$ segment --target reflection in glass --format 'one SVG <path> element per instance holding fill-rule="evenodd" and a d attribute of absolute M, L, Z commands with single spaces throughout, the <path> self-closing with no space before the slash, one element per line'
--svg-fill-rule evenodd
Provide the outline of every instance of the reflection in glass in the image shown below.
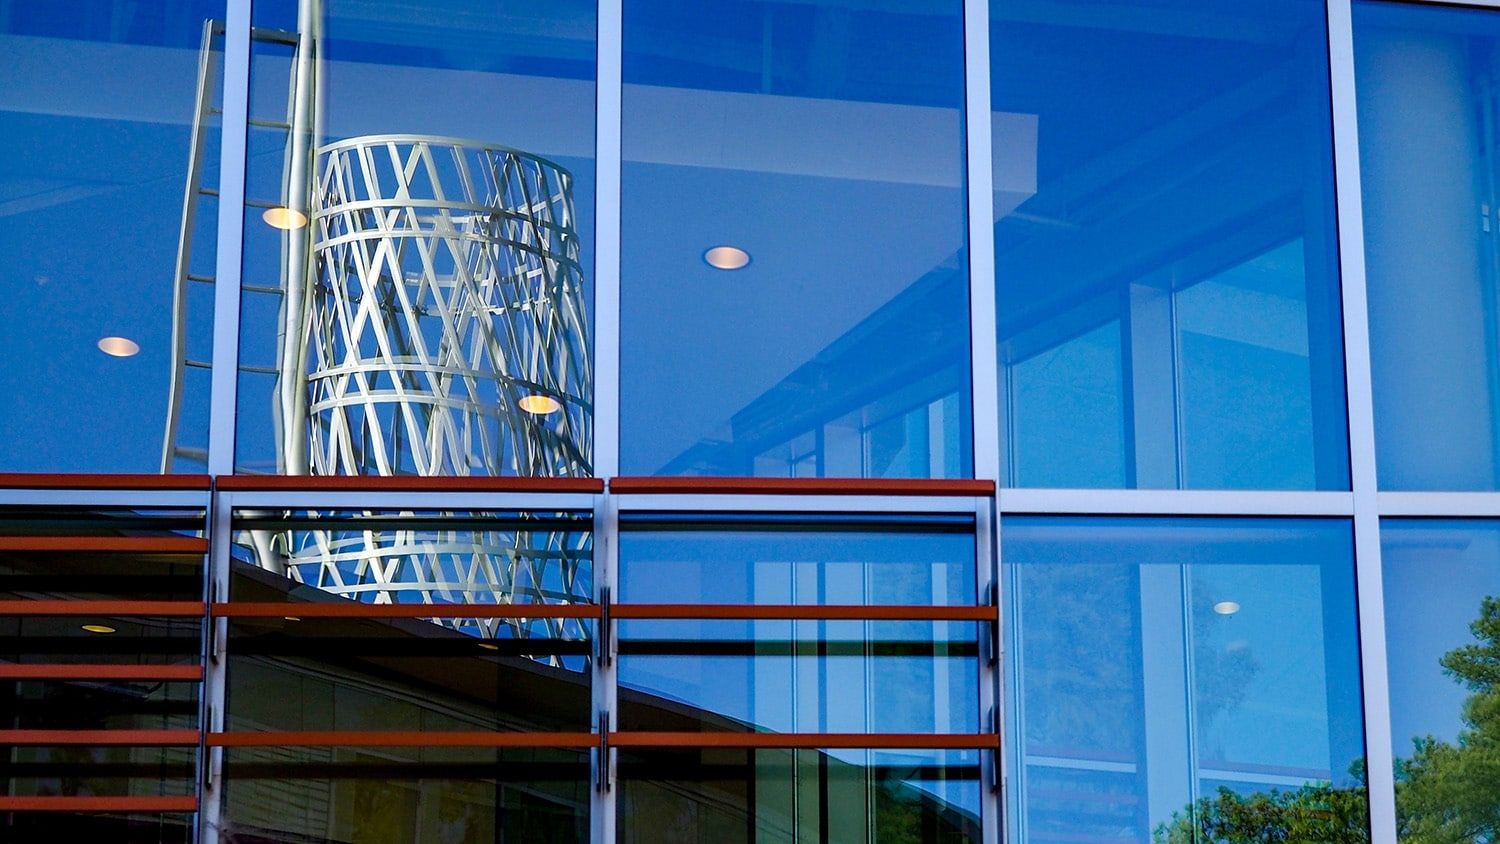
<path fill-rule="evenodd" d="M 1364 830 L 1363 730 L 1350 525 L 1341 521 L 1020 517 L 1006 519 L 1002 536 L 1009 597 L 1012 731 L 1020 841 L 1103 837 L 1178 843 L 1194 840 L 1318 840 L 1353 840 L 1331 830 Z"/>
<path fill-rule="evenodd" d="M 958 0 L 917 0 L 896 4 L 756 0 L 716 5 L 711 15 L 695 0 L 627 0 L 624 5 L 621 334 L 622 473 L 637 474 L 952 478 L 971 474 L 967 268 L 963 175 L 963 4 Z M 719 246 L 744 252 L 749 263 L 722 260 Z"/>
<path fill-rule="evenodd" d="M 1382 526 L 1386 642 L 1390 680 L 1392 733 L 1397 777 L 1396 803 L 1400 836 L 1411 841 L 1491 841 L 1500 836 L 1500 781 L 1494 776 L 1494 749 L 1500 738 L 1500 689 L 1493 667 L 1500 662 L 1500 521 L 1384 520 Z"/>
<path fill-rule="evenodd" d="M 819 517 L 816 513 L 739 519 L 688 514 L 622 514 L 620 545 L 620 600 L 653 603 L 867 604 L 970 605 L 975 604 L 975 557 L 972 516 Z"/>
<path fill-rule="evenodd" d="M 978 638 L 981 626 L 975 622 L 766 620 L 762 621 L 680 621 L 633 620 L 620 622 L 619 643 L 620 724 L 622 729 L 752 732 L 981 733 L 978 721 Z"/>
<path fill-rule="evenodd" d="M 1329 102 L 1324 7 L 1299 0 L 1127 0 L 1091 16 L 1066 0 L 1021 3 L 993 0 L 991 15 L 997 281 L 1006 485 L 1033 487 L 1348 489 L 1348 478 Z"/>
<path fill-rule="evenodd" d="M 6 296 L 1 325 L 6 344 L 6 365 L 0 379 L 0 470 L 50 472 L 202 472 L 206 463 L 218 175 L 224 0 L 95 0 L 83 4 L 9 3 L 0 12 L 0 52 L 7 58 L 0 72 L 0 132 L 8 151 L 0 165 L 0 277 Z"/>
<path fill-rule="evenodd" d="M 1358 2 L 1354 4 L 1354 38 L 1374 406 L 1380 482 L 1386 488 L 1416 490 L 1492 490 L 1500 486 L 1500 312 L 1497 308 L 1500 172 L 1496 165 L 1500 70 L 1500 17 L 1489 11 Z"/>
<path fill-rule="evenodd" d="M 621 752 L 619 763 L 620 789 L 617 831 L 622 842 L 685 844 L 692 842 L 853 841 L 952 844 L 981 841 L 979 818 L 981 793 L 979 752 L 975 751 L 873 750 L 691 750 Z"/>
<path fill-rule="evenodd" d="M 569 513 L 523 513 L 331 512 L 295 511 L 280 514 L 240 513 L 233 552 L 231 598 L 241 601 L 327 602 L 339 597 L 370 604 L 585 604 L 593 602 L 592 540 L 589 516 Z M 481 638 L 581 640 L 589 635 L 583 618 L 448 618 L 432 620 L 436 626 Z M 562 656 L 548 662 L 563 664 Z"/>
<path fill-rule="evenodd" d="M 233 748 L 224 755 L 224 826 L 230 841 L 273 842 L 359 842 L 363 844 L 404 844 L 430 840 L 450 844 L 488 844 L 492 842 L 587 842 L 591 786 L 588 758 L 584 752 L 543 749 L 427 748 Z"/>
<path fill-rule="evenodd" d="M 428 2 L 414 19 L 411 4 L 389 0 L 276 0 L 255 4 L 237 451 L 240 471 L 324 475 L 588 475 L 592 470 L 592 381 L 586 272 L 592 181 L 595 29 L 593 4 L 577 0 L 503 9 L 475 0 Z"/>

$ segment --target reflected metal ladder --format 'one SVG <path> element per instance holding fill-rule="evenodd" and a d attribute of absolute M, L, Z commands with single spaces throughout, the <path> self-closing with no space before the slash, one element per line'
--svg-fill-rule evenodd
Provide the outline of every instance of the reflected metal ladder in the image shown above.
<path fill-rule="evenodd" d="M 200 48 L 195 105 L 173 283 L 172 362 L 160 468 L 163 474 L 181 470 L 181 462 L 207 467 L 207 444 L 185 443 L 180 440 L 180 426 L 189 370 L 211 370 L 211 361 L 192 359 L 188 349 L 189 290 L 191 284 L 215 285 L 215 275 L 192 272 L 192 263 L 200 199 L 219 200 L 219 188 L 202 184 L 207 137 L 222 116 L 223 38 L 225 31 L 223 21 L 206 21 Z M 298 47 L 298 34 L 282 30 L 253 28 L 251 42 Z M 287 117 L 278 121 L 250 116 L 249 126 L 277 130 L 290 135 L 293 98 L 289 96 Z M 278 296 L 285 294 L 281 286 L 243 284 L 242 292 Z M 246 208 L 268 209 L 279 206 L 279 202 L 246 196 Z M 239 372 L 276 374 L 277 368 L 236 363 Z"/>

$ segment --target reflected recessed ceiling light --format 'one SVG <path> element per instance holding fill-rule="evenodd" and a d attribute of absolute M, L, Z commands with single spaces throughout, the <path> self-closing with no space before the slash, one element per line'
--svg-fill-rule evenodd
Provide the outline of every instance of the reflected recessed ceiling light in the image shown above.
<path fill-rule="evenodd" d="M 117 632 L 116 628 L 104 625 L 94 624 L 85 624 L 80 627 L 85 631 L 98 634 L 109 634 Z"/>
<path fill-rule="evenodd" d="M 290 616 L 285 616 L 284 620 L 292 622 L 299 622 L 302 620 L 300 617 Z"/>
<path fill-rule="evenodd" d="M 545 415 L 553 413 L 561 409 L 561 404 L 555 399 L 549 396 L 541 395 L 528 395 L 518 400 L 518 405 L 522 410 L 535 415 Z"/>
<path fill-rule="evenodd" d="M 493 644 L 487 643 L 479 643 L 479 648 L 493 651 L 497 651 L 499 650 L 498 646 Z"/>
<path fill-rule="evenodd" d="M 707 250 L 703 257 L 706 263 L 713 267 L 723 270 L 736 270 L 747 266 L 750 262 L 750 255 L 742 249 L 731 246 L 717 246 Z"/>
<path fill-rule="evenodd" d="M 97 342 L 97 346 L 102 352 L 115 357 L 130 357 L 136 355 L 140 350 L 139 344 L 127 338 L 116 336 L 107 336 L 102 338 Z"/>
<path fill-rule="evenodd" d="M 1221 615 L 1232 615 L 1240 611 L 1241 607 L 1239 603 L 1232 601 L 1221 601 L 1213 605 L 1213 611 Z"/>
<path fill-rule="evenodd" d="M 294 230 L 306 226 L 309 218 L 302 212 L 285 207 L 278 206 L 264 210 L 262 216 L 263 220 L 269 225 L 275 228 L 285 230 Z"/>

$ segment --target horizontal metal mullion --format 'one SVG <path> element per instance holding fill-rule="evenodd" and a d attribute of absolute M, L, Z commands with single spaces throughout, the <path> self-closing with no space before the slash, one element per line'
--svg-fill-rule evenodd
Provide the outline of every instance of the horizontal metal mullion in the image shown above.
<path fill-rule="evenodd" d="M 1381 516 L 1392 517 L 1445 517 L 1472 518 L 1500 517 L 1500 492 L 1382 492 L 1377 495 L 1377 507 Z"/>
<path fill-rule="evenodd" d="M 609 480 L 610 491 L 617 495 L 651 495 L 680 494 L 700 496 L 737 495 L 834 495 L 920 497 L 986 497 L 995 494 L 994 481 L 966 479 L 876 479 L 728 477 L 674 476 L 670 477 L 616 477 Z"/>
<path fill-rule="evenodd" d="M 1210 490 L 1125 490 L 1007 489 L 1000 493 L 998 501 L 1000 514 L 1160 515 L 1317 516 L 1353 516 L 1353 493 L 1337 491 L 1232 491 Z"/>
<path fill-rule="evenodd" d="M 601 614 L 600 606 L 589 604 L 372 604 L 345 600 L 326 603 L 265 602 L 236 602 L 214 603 L 213 616 L 228 618 L 283 618 L 289 616 L 303 619 L 316 618 L 568 618 L 597 619 Z"/>
<path fill-rule="evenodd" d="M 622 603 L 610 605 L 611 616 L 618 619 L 705 620 L 765 620 L 940 621 L 997 621 L 998 608 L 983 606 L 878 605 L 668 604 Z"/>
<path fill-rule="evenodd" d="M 598 735 L 587 732 L 401 731 L 235 731 L 206 734 L 206 744 L 211 747 L 409 747 L 562 748 L 586 749 L 598 747 Z"/>
<path fill-rule="evenodd" d="M 577 493 L 457 492 L 334 492 L 312 491 L 286 492 L 236 492 L 220 493 L 233 508 L 260 509 L 338 509 L 463 511 L 494 510 L 543 512 L 566 511 L 592 511 L 597 496 Z"/>
<path fill-rule="evenodd" d="M 973 514 L 981 501 L 988 507 L 988 499 L 983 497 L 891 496 L 805 494 L 801 495 L 655 494 L 612 494 L 612 498 L 621 513 L 645 511 L 661 511 L 729 513 L 928 513 Z"/>
<path fill-rule="evenodd" d="M 210 497 L 208 491 L 186 490 L 153 490 L 37 488 L 0 488 L 0 506 L 121 507 L 146 510 L 153 509 L 206 509 Z"/>
<path fill-rule="evenodd" d="M 623 731 L 610 733 L 609 746 L 619 748 L 701 748 L 790 749 L 996 749 L 1001 745 L 998 734 L 815 733 L 683 732 Z"/>

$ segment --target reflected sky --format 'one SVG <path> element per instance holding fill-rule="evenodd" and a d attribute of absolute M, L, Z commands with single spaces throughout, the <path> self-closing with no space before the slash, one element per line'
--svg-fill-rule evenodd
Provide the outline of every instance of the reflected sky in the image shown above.
<path fill-rule="evenodd" d="M 858 477 L 963 477 L 970 473 L 965 233 L 963 193 L 961 4 L 952 0 L 921 0 L 894 8 L 827 2 L 735 2 L 706 17 L 697 3 L 680 0 L 630 0 L 624 7 L 622 303 L 622 473 Z M 726 243 L 749 253 L 750 265 L 735 271 L 716 270 L 703 260 L 705 250 Z"/>
<path fill-rule="evenodd" d="M 160 471 L 173 353 L 172 340 L 175 266 L 196 103 L 199 56 L 205 21 L 223 18 L 223 0 L 179 0 L 138 3 L 75 0 L 67 3 L 10 4 L 0 16 L 4 58 L 0 78 L 0 131 L 9 151 L 0 165 L 0 277 L 9 301 L 1 317 L 11 351 L 0 381 L 6 400 L 0 403 L 0 468 L 12 471 Z M 191 283 L 185 340 L 188 357 L 209 360 L 211 287 Z M 191 371 L 180 423 L 183 440 L 201 446 L 206 441 L 208 370 Z M 202 202 L 191 271 L 212 274 L 214 202 Z M 124 336 L 140 346 L 133 357 L 110 357 L 95 345 L 105 336 Z M 204 185 L 217 184 L 217 134 L 211 130 L 204 142 Z M 188 459 L 177 470 L 202 468 Z"/>

